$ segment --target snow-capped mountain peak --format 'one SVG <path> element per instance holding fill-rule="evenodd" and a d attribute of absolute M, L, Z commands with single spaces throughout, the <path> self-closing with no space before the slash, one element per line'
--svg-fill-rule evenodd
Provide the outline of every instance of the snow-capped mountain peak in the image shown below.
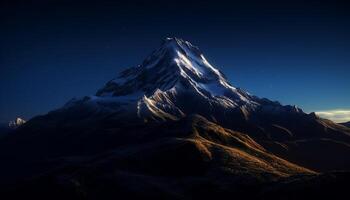
<path fill-rule="evenodd" d="M 158 49 L 145 59 L 142 64 L 136 67 L 130 68 L 124 71 L 116 78 L 110 81 L 105 87 L 98 91 L 97 96 L 122 96 L 137 92 L 142 92 L 147 95 L 152 94 L 158 89 L 163 91 L 168 90 L 178 84 L 188 84 L 199 90 L 204 90 L 214 96 L 221 95 L 226 91 L 236 91 L 236 88 L 230 85 L 223 74 L 209 63 L 205 57 L 199 49 L 187 41 L 176 38 L 166 38 Z"/>
<path fill-rule="evenodd" d="M 185 75 L 187 70 L 188 70 L 199 78 L 204 79 L 216 78 L 217 79 L 224 79 L 222 74 L 208 62 L 202 53 L 199 48 L 193 45 L 189 42 L 181 39 L 175 38 L 166 38 L 163 43 L 160 49 L 159 48 L 155 55 L 148 57 L 152 60 L 153 56 L 159 56 L 159 54 L 165 55 L 167 53 L 171 55 L 167 55 L 173 58 L 171 59 L 176 62 L 176 66 L 180 69 L 182 74 Z"/>
<path fill-rule="evenodd" d="M 177 38 L 165 38 L 159 48 L 152 52 L 140 65 L 124 70 L 115 78 L 110 81 L 93 96 L 79 100 L 73 100 L 67 103 L 65 107 L 69 107 L 76 104 L 77 102 L 82 103 L 100 112 L 114 113 L 122 110 L 139 118 L 173 119 L 177 119 L 189 114 L 199 114 L 216 118 L 226 118 L 222 113 L 231 113 L 231 117 L 235 113 L 239 113 L 240 118 L 248 119 L 250 113 L 258 109 L 267 112 L 273 112 L 290 111 L 289 107 L 283 107 L 278 103 L 265 99 L 261 99 L 231 85 L 220 71 L 210 64 L 198 47 L 194 46 L 190 42 Z"/>
<path fill-rule="evenodd" d="M 19 118 L 16 118 L 16 119 L 9 122 L 8 126 L 11 128 L 16 128 L 24 124 L 25 123 L 27 122 L 21 118 L 17 117 Z"/>
<path fill-rule="evenodd" d="M 193 110 L 188 104 L 189 99 L 195 100 L 199 104 L 205 104 L 210 107 L 235 108 L 245 105 L 245 109 L 252 109 L 258 105 L 254 97 L 243 91 L 232 86 L 221 72 L 210 64 L 198 47 L 194 46 L 190 42 L 177 38 L 165 38 L 159 48 L 152 52 L 139 66 L 130 68 L 120 73 L 118 77 L 111 80 L 103 88 L 98 91 L 94 100 L 100 102 L 113 98 L 113 101 L 138 101 L 137 106 L 138 117 L 143 112 L 160 113 L 168 118 L 173 118 L 180 117 L 187 113 L 197 112 L 197 110 Z"/>

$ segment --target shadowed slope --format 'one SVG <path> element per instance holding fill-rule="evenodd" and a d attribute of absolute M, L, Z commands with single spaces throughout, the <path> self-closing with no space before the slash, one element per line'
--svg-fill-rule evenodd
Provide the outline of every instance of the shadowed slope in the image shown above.
<path fill-rule="evenodd" d="M 162 173 L 163 166 L 169 164 L 169 168 L 178 166 L 167 173 L 180 174 L 190 172 L 196 173 L 207 170 L 207 167 L 215 165 L 219 168 L 225 168 L 232 171 L 252 173 L 253 177 L 264 173 L 269 173 L 275 176 L 283 176 L 310 171 L 289 163 L 270 154 L 266 150 L 245 134 L 225 129 L 216 124 L 209 122 L 204 118 L 199 116 L 193 116 L 177 121 L 160 124 L 156 123 L 136 124 L 131 125 L 119 123 L 116 128 L 114 124 L 119 122 L 105 120 L 100 122 L 99 126 L 92 129 L 77 126 L 67 129 L 67 124 L 44 128 L 42 125 L 39 131 L 29 123 L 10 136 L 0 141 L 0 155 L 15 158 L 14 162 L 23 162 L 29 165 L 35 165 L 35 163 L 58 159 L 62 157 L 100 155 L 110 151 L 113 159 L 121 162 L 120 167 L 124 165 L 130 170 L 133 166 L 147 170 L 152 169 L 154 173 Z M 14 165 L 10 160 L 2 167 Z M 42 118 L 40 122 L 46 122 Z M 45 124 L 49 124 L 49 118 Z M 125 158 L 127 162 L 123 163 Z"/>
<path fill-rule="evenodd" d="M 23 134 L 28 134 L 31 127 L 27 125 L 11 137 L 1 143 L 1 147 L 6 147 L 9 151 L 9 146 L 15 141 L 27 148 L 25 153 L 12 148 L 12 156 L 16 157 L 16 164 L 33 169 L 27 171 L 24 177 L 31 177 L 29 182 L 19 180 L 7 190 L 5 194 L 11 194 L 12 188 L 25 192 L 19 195 L 44 195 L 31 186 L 38 183 L 38 187 L 42 187 L 55 194 L 54 188 L 65 191 L 59 195 L 68 195 L 64 198 L 79 195 L 79 191 L 88 197 L 109 195 L 113 196 L 118 191 L 119 195 L 130 195 L 134 197 L 151 197 L 156 198 L 178 196 L 200 196 L 195 187 L 200 186 L 206 188 L 208 183 L 212 184 L 217 190 L 228 190 L 224 187 L 235 185 L 235 190 L 246 185 L 253 185 L 299 174 L 311 175 L 316 173 L 272 155 L 246 134 L 229 130 L 209 121 L 197 114 L 178 121 L 171 121 L 163 123 L 149 123 L 130 126 L 120 124 L 118 128 L 114 128 L 113 122 L 104 121 L 101 127 L 91 132 L 78 133 L 83 130 L 77 130 L 73 133 L 63 132 L 64 127 L 56 126 L 54 130 L 50 128 L 39 130 L 22 140 L 17 139 Z M 137 194 L 129 194 L 136 186 L 142 188 Z M 45 135 L 50 135 L 44 141 L 36 139 Z M 157 194 L 152 191 L 152 187 L 156 188 Z M 5 168 L 1 172 L 9 173 Z M 128 179 L 125 183 L 119 180 Z M 2 157 L 8 154 L 0 153 Z"/>

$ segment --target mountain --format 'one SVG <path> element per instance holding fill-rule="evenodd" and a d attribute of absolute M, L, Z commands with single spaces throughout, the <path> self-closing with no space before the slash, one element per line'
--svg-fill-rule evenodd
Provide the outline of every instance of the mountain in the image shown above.
<path fill-rule="evenodd" d="M 7 123 L 0 123 L 0 137 L 7 135 L 9 133 L 25 123 L 26 121 L 20 118 L 16 118 L 16 119 Z"/>
<path fill-rule="evenodd" d="M 299 200 L 305 190 L 297 185 L 309 186 L 311 182 L 315 183 L 306 194 L 312 197 L 324 197 L 330 194 L 345 194 L 346 190 L 342 185 L 345 177 L 349 176 L 347 172 L 336 173 L 331 170 L 350 170 L 350 129 L 319 117 L 314 113 L 307 114 L 297 107 L 288 105 L 284 106 L 277 102 L 255 96 L 230 84 L 223 73 L 210 64 L 201 51 L 190 43 L 179 38 L 166 38 L 158 49 L 153 52 L 138 66 L 126 69 L 100 89 L 95 95 L 69 101 L 61 108 L 33 118 L 19 127 L 11 134 L 0 139 L 0 160 L 4 161 L 0 166 L 0 194 L 14 198 L 33 197 L 37 199 L 138 199 L 142 198 L 163 199 L 200 199 L 223 198 L 228 196 L 243 197 L 247 199 L 279 199 L 285 197 Z"/>
<path fill-rule="evenodd" d="M 26 121 L 20 118 L 16 118 L 15 120 L 10 121 L 8 125 L 9 127 L 14 129 L 17 128 L 25 123 L 26 123 Z"/>
<path fill-rule="evenodd" d="M 342 125 L 350 128 L 350 120 L 349 122 L 340 123 L 338 123 Z"/>
<path fill-rule="evenodd" d="M 191 113 L 199 114 L 225 124 L 231 124 L 232 116 L 246 120 L 250 117 L 250 113 L 260 110 L 264 112 L 275 113 L 279 113 L 288 112 L 297 114 L 303 111 L 295 106 L 283 106 L 276 102 L 269 101 L 268 99 L 261 99 L 231 85 L 226 79 L 224 75 L 210 64 L 198 48 L 194 46 L 190 43 L 176 38 L 168 38 L 164 40 L 159 49 L 155 50 L 141 65 L 123 71 L 117 78 L 113 79 L 97 92 L 96 96 L 88 97 L 84 100 L 72 101 L 65 107 L 82 103 L 94 107 L 100 111 L 116 113 L 115 111 L 121 109 L 128 112 L 129 115 L 145 120 L 154 120 L 158 121 L 173 120 L 179 119 Z M 222 115 L 224 111 L 227 117 Z"/>
<path fill-rule="evenodd" d="M 190 43 L 179 38 L 166 38 L 162 43 L 159 48 L 154 51 L 138 66 L 121 71 L 120 75 L 110 81 L 94 95 L 77 100 L 72 100 L 66 104 L 64 108 L 51 114 L 58 113 L 70 113 L 68 117 L 73 117 L 79 113 L 75 118 L 86 119 L 92 121 L 101 120 L 106 116 L 117 121 L 126 121 L 130 122 L 139 121 L 145 122 L 150 121 L 160 122 L 170 120 L 177 120 L 192 114 L 200 115 L 217 124 L 230 129 L 248 134 L 270 151 L 282 157 L 317 171 L 325 171 L 335 169 L 347 169 L 350 164 L 350 160 L 343 162 L 342 158 L 333 156 L 326 153 L 315 160 L 315 155 L 320 150 L 316 147 L 309 150 L 310 154 L 305 154 L 303 146 L 332 146 L 332 148 L 321 148 L 326 151 L 332 151 L 336 154 L 343 154 L 343 150 L 350 152 L 346 144 L 350 142 L 349 131 L 330 121 L 319 118 L 315 113 L 306 114 L 296 106 L 282 105 L 278 102 L 263 98 L 259 98 L 231 85 L 226 79 L 224 74 L 210 64 L 201 51 Z M 84 112 L 87 115 L 81 116 Z"/>

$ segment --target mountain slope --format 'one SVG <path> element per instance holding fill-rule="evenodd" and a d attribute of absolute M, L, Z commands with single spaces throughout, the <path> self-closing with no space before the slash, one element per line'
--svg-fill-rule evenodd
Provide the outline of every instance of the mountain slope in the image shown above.
<path fill-rule="evenodd" d="M 277 157 L 267 151 L 246 134 L 226 129 L 198 115 L 194 115 L 175 121 L 160 123 L 134 124 L 119 125 L 117 129 L 112 122 L 105 121 L 93 130 L 79 134 L 85 129 L 67 130 L 64 124 L 55 128 L 55 133 L 51 128 L 38 130 L 27 123 L 25 129 L 18 130 L 14 136 L 1 143 L 0 148 L 0 158 L 17 156 L 16 160 L 9 159 L 0 166 L 2 174 L 2 181 L 11 182 L 15 180 L 16 184 L 0 189 L 1 194 L 14 195 L 12 190 L 23 192 L 14 194 L 26 196 L 49 198 L 56 198 L 57 188 L 65 192 L 59 192 L 57 196 L 63 198 L 79 195 L 80 190 L 88 200 L 94 196 L 110 198 L 123 195 L 129 198 L 133 197 L 166 198 L 174 196 L 200 197 L 204 191 L 196 191 L 195 186 L 203 189 L 208 187 L 208 194 L 212 195 L 211 189 L 228 192 L 235 189 L 238 193 L 242 192 L 240 188 L 277 180 L 294 175 L 310 176 L 316 173 Z M 7 166 L 21 176 L 14 179 L 14 174 L 9 173 Z M 44 188 L 45 192 L 37 189 Z M 130 191 L 137 190 L 136 194 Z"/>
<path fill-rule="evenodd" d="M 114 126 L 106 122 L 100 126 L 106 128 L 103 132 L 87 133 L 92 141 L 84 139 L 84 135 L 74 139 L 67 133 L 64 139 L 76 140 L 76 144 L 61 146 L 62 149 L 71 149 L 71 152 L 65 152 L 66 156 L 58 155 L 53 156 L 51 151 L 57 149 L 53 144 L 57 143 L 56 138 L 44 141 L 50 143 L 24 156 L 35 155 L 40 152 L 51 158 L 49 161 L 40 161 L 41 166 L 45 162 L 47 168 L 23 182 L 0 188 L 1 194 L 13 198 L 34 197 L 38 199 L 111 199 L 117 197 L 123 199 L 137 199 L 141 198 L 164 199 L 210 199 L 214 198 L 223 199 L 231 195 L 248 199 L 279 199 L 287 196 L 293 199 L 299 199 L 303 196 L 308 197 L 339 197 L 347 191 L 345 187 L 344 174 L 319 175 L 307 169 L 294 165 L 271 154 L 245 134 L 225 129 L 214 123 L 208 121 L 200 116 L 190 116 L 177 121 L 171 121 L 164 123 L 147 124 L 147 129 L 142 124 L 125 126 L 121 129 L 110 129 Z M 56 130 L 63 134 L 64 126 Z M 93 148 L 95 153 L 85 153 Z M 116 139 L 121 140 L 120 144 L 116 143 Z M 305 194 L 304 188 L 310 188 Z M 24 140 L 20 145 L 27 144 Z M 40 141 L 35 145 L 40 147 Z M 105 145 L 98 147 L 101 142 Z M 48 132 L 43 130 L 43 134 Z"/>

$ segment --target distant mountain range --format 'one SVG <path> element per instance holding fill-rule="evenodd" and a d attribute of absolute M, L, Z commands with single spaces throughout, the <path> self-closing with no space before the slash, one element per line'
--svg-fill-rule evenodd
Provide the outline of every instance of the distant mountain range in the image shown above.
<path fill-rule="evenodd" d="M 7 123 L 0 123 L 0 137 L 3 136 L 7 135 L 9 133 L 25 123 L 26 121 L 20 118 L 16 118 L 16 119 L 11 121 Z"/>
<path fill-rule="evenodd" d="M 141 65 L 127 69 L 111 80 L 94 95 L 71 100 L 60 109 L 52 111 L 45 115 L 35 117 L 19 127 L 16 131 L 0 140 L 0 159 L 6 162 L 0 166 L 0 184 L 4 185 L 2 194 L 14 197 L 32 197 L 46 199 L 110 199 L 114 198 L 131 199 L 221 199 L 228 196 L 241 197 L 248 199 L 299 199 L 309 197 L 334 197 L 345 194 L 347 190 L 344 186 L 345 178 L 350 176 L 345 170 L 350 170 L 350 129 L 326 119 L 319 118 L 315 113 L 307 114 L 296 106 L 282 105 L 278 102 L 255 96 L 230 84 L 223 73 L 210 64 L 201 51 L 189 42 L 176 38 L 167 38 L 162 42 L 161 46 L 147 57 Z M 343 170 L 336 173 L 332 170 Z"/>
<path fill-rule="evenodd" d="M 340 124 L 350 128 L 350 121 L 348 122 L 340 123 Z"/>

